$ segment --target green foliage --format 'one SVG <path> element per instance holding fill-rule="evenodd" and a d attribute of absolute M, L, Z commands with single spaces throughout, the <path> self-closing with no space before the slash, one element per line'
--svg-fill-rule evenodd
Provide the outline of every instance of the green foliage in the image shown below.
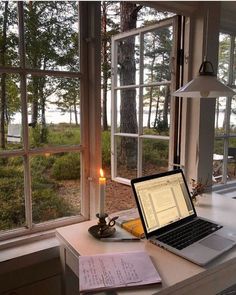
<path fill-rule="evenodd" d="M 54 219 L 71 215 L 71 211 L 73 210 L 69 204 L 63 199 L 57 196 L 55 192 L 49 188 L 45 188 L 41 190 L 37 190 L 33 191 L 32 195 L 33 207 L 33 221 L 37 223 Z"/>
<path fill-rule="evenodd" d="M 55 179 L 60 180 L 79 179 L 80 177 L 80 155 L 76 153 L 70 153 L 56 158 L 55 162 L 52 167 L 52 174 Z"/>
<path fill-rule="evenodd" d="M 151 164 L 155 164 L 159 166 L 166 166 L 168 162 L 168 141 L 160 140 L 156 141 L 150 140 L 145 140 L 143 145 L 144 151 L 144 160 L 146 164 L 151 163 Z"/>
<path fill-rule="evenodd" d="M 105 166 L 110 166 L 111 162 L 111 143 L 110 139 L 111 135 L 110 136 L 110 131 L 103 131 L 102 134 L 102 164 Z"/>
<path fill-rule="evenodd" d="M 32 128 L 31 132 L 32 144 L 33 146 L 38 147 L 42 146 L 43 144 L 48 142 L 48 132 L 49 132 L 47 127 L 43 126 L 40 124 L 36 124 L 35 127 Z"/>
<path fill-rule="evenodd" d="M 31 163 L 30 161 L 31 166 L 32 180 L 32 184 L 33 188 L 50 184 L 54 185 L 54 183 L 48 176 L 51 167 L 53 166 L 55 159 L 54 157 L 47 157 L 43 156 L 39 155 L 41 156 L 36 156 L 31 158 Z"/>
<path fill-rule="evenodd" d="M 24 206 L 25 208 L 24 199 L 24 192 L 23 181 L 24 177 L 21 169 L 16 169 L 16 167 L 10 167 L 6 166 L 0 168 L 0 209 L 1 207 L 0 214 L 0 230 L 6 229 L 10 229 L 14 227 L 21 226 L 24 224 L 25 219 L 25 215 Z"/>
<path fill-rule="evenodd" d="M 168 123 L 165 121 L 158 119 L 156 119 L 154 123 L 154 129 L 160 134 L 167 133 L 169 129 L 168 127 Z"/>
<path fill-rule="evenodd" d="M 67 124 L 59 124 L 57 125 L 50 125 L 49 127 L 48 144 L 51 145 L 72 145 L 79 144 L 80 142 L 80 130 L 79 126 Z"/>

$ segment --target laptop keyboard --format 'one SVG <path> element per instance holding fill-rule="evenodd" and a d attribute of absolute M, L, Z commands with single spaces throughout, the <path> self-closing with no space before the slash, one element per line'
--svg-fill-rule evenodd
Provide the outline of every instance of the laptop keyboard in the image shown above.
<path fill-rule="evenodd" d="M 201 219 L 197 219 L 185 225 L 162 236 L 157 238 L 160 241 L 179 250 L 180 250 L 196 242 L 223 227 L 219 225 Z"/>

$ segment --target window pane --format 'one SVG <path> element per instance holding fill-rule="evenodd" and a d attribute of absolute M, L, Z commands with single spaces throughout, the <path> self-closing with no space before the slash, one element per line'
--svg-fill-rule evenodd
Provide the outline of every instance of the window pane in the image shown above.
<path fill-rule="evenodd" d="M 118 67 L 117 71 L 118 73 L 117 82 L 117 86 L 131 85 L 135 85 L 138 83 L 139 79 L 139 54 L 140 40 L 139 36 L 131 36 L 129 37 L 121 40 L 118 44 L 118 48 L 117 63 Z"/>
<path fill-rule="evenodd" d="M 169 135 L 170 110 L 170 90 L 169 86 L 153 86 L 144 88 L 143 97 L 143 134 L 150 134 Z"/>
<path fill-rule="evenodd" d="M 228 155 L 229 157 L 227 167 L 227 174 L 229 179 L 227 180 L 235 180 L 236 178 L 236 138 L 230 138 L 229 141 Z"/>
<path fill-rule="evenodd" d="M 224 131 L 226 120 L 226 97 L 220 97 L 216 99 L 216 103 L 215 120 L 215 131 L 216 135 L 219 135 L 224 133 Z"/>
<path fill-rule="evenodd" d="M 230 122 L 230 135 L 236 135 L 236 98 L 234 97 L 232 97 L 231 104 Z"/>
<path fill-rule="evenodd" d="M 31 68 L 45 70 L 62 70 L 77 71 L 79 67 L 78 40 L 78 1 L 30 1 L 24 3 L 25 23 L 25 37 L 27 66 Z"/>
<path fill-rule="evenodd" d="M 117 105 L 116 109 L 117 111 L 117 117 L 116 132 L 125 133 L 137 133 L 138 127 L 138 104 L 139 106 L 138 99 L 138 90 L 134 88 L 130 89 L 125 89 L 117 91 L 116 103 Z"/>
<path fill-rule="evenodd" d="M 235 65 L 236 61 L 236 39 L 234 36 L 234 54 L 233 52 L 234 56 L 233 58 L 234 58 L 233 62 L 234 60 L 234 65 Z M 234 66 L 233 69 L 233 85 L 236 85 L 236 67 Z"/>
<path fill-rule="evenodd" d="M 24 190 L 24 180 L 23 159 L 20 157 L 11 157 L 7 158 L 0 158 L 0 220 L 0 231 L 12 229 L 24 226 L 25 224 L 25 209 Z"/>
<path fill-rule="evenodd" d="M 160 82 L 165 81 L 170 81 L 171 77 L 170 68 L 170 58 L 172 47 L 173 36 L 172 31 L 172 27 L 162 27 L 164 28 L 159 28 L 154 31 L 148 32 L 144 34 L 144 74 L 143 72 L 144 78 L 144 83 Z"/>
<path fill-rule="evenodd" d="M 220 33 L 219 42 L 219 53 L 218 72 L 218 77 L 226 84 L 228 84 L 229 62 L 230 64 L 230 35 Z"/>
<path fill-rule="evenodd" d="M 214 146 L 214 154 L 216 154 L 217 155 L 213 155 L 213 184 L 216 183 L 220 182 L 222 179 L 222 169 L 224 150 L 224 140 L 222 139 L 215 139 Z"/>
<path fill-rule="evenodd" d="M 63 145 L 72 145 L 80 143 L 80 86 L 79 79 L 65 78 L 57 78 L 45 76 L 46 77 L 30 77 L 28 80 L 28 99 L 29 125 L 30 141 L 31 147 Z"/>
<path fill-rule="evenodd" d="M 143 167 L 142 172 L 144 176 L 161 172 L 164 172 L 168 170 L 168 160 L 169 146 L 169 142 L 168 140 L 148 139 L 144 139 L 143 142 L 143 152 L 142 156 L 143 160 Z"/>
<path fill-rule="evenodd" d="M 19 66 L 19 57 L 18 53 L 19 49 L 18 29 L 17 8 L 17 2 L 11 1 L 0 1 L 0 25 L 1 23 L 0 37 L 1 51 L 0 66 Z"/>
<path fill-rule="evenodd" d="M 137 177 L 137 140 L 136 138 L 124 137 L 116 136 L 115 139 L 116 139 L 117 155 L 117 177 L 120 177 L 130 179 Z"/>
<path fill-rule="evenodd" d="M 35 156 L 30 159 L 32 176 L 32 191 L 33 213 L 33 222 L 37 223 L 59 218 L 63 217 L 76 215 L 80 213 L 80 155 L 77 153 L 64 153 L 62 154 L 39 156 Z"/>
<path fill-rule="evenodd" d="M 22 112 L 21 108 L 19 86 L 19 75 L 2 74 L 0 77 L 1 87 L 0 95 L 1 105 L 1 111 L 0 118 L 1 122 L 0 127 L 0 131 L 1 136 L 0 141 L 0 150 L 21 149 L 22 147 L 22 120 L 21 116 Z"/>

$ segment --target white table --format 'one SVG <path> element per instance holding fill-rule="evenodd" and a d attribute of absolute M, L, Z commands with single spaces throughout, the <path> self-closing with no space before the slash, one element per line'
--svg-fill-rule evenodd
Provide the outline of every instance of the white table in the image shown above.
<path fill-rule="evenodd" d="M 138 250 L 146 250 L 151 257 L 162 278 L 162 284 L 133 290 L 123 290 L 116 293 L 121 294 L 144 294 L 156 294 L 164 295 L 169 294 L 173 295 L 182 294 L 180 295 L 189 294 L 193 295 L 201 294 L 214 295 L 228 287 L 236 283 L 236 248 L 233 249 L 226 253 L 205 268 L 196 265 L 165 250 L 153 245 L 146 241 L 138 242 L 104 242 L 94 239 L 88 232 L 88 228 L 92 225 L 94 225 L 94 221 L 89 221 L 57 229 L 57 236 L 61 245 L 61 249 L 60 254 L 64 272 L 64 284 L 65 294 L 78 294 L 78 259 L 79 255 L 87 255 L 116 252 L 124 252 Z M 211 219 L 224 225 L 232 226 L 236 228 L 236 200 L 222 197 L 213 193 L 213 195 L 203 196 L 197 208 L 198 215 Z"/>

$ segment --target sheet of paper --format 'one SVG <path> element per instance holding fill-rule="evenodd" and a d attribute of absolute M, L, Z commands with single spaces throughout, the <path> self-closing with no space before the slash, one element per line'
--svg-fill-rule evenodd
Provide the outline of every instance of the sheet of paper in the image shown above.
<path fill-rule="evenodd" d="M 114 288 L 123 287 L 133 285 L 140 285 L 148 283 L 160 282 L 160 278 L 147 253 L 143 251 L 141 252 L 119 253 L 88 256 L 80 256 L 79 261 L 79 271 L 80 291 Z"/>

